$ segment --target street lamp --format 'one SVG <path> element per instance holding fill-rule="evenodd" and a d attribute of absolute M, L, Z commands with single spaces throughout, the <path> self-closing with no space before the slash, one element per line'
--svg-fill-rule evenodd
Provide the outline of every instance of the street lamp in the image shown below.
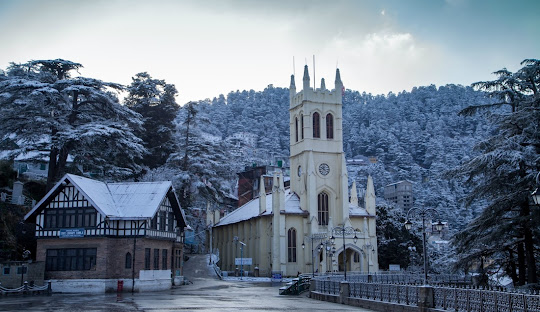
<path fill-rule="evenodd" d="M 314 240 L 322 240 L 326 238 L 327 237 L 326 234 L 321 233 L 319 234 L 315 233 L 310 236 L 305 236 L 305 238 L 307 238 L 311 241 L 311 245 L 312 265 L 312 277 L 314 277 L 315 270 L 314 267 Z M 302 244 L 302 249 L 305 249 L 305 245 L 304 240 Z"/>
<path fill-rule="evenodd" d="M 240 241 L 238 237 L 236 236 L 235 235 L 233 241 L 238 244 L 239 243 L 241 244 L 240 248 L 241 254 L 240 260 L 241 262 L 240 279 L 241 281 L 243 278 L 243 273 L 244 275 L 243 266 L 244 259 L 243 256 L 243 249 L 246 245 L 244 242 Z"/>
<path fill-rule="evenodd" d="M 369 241 L 368 243 L 362 246 L 362 247 L 364 258 L 366 258 L 367 264 L 367 268 L 368 280 L 369 282 L 370 276 L 369 270 L 370 264 L 370 260 L 369 256 L 370 252 L 373 253 L 375 252 L 375 248 Z"/>
<path fill-rule="evenodd" d="M 426 243 L 426 237 L 425 218 L 431 216 L 431 217 L 436 216 L 440 219 L 439 213 L 436 209 L 432 208 L 428 208 L 422 207 L 424 208 L 411 208 L 407 213 L 407 220 L 404 225 L 407 230 L 410 230 L 412 227 L 412 223 L 409 218 L 415 215 L 421 217 L 422 221 L 423 246 L 424 260 L 424 284 L 427 284 L 428 278 L 428 265 Z M 436 224 L 435 227 L 438 232 L 442 231 L 444 224 L 439 220 Z"/>
<path fill-rule="evenodd" d="M 356 235 L 356 231 L 354 228 L 350 227 L 344 227 L 346 226 L 341 227 L 337 226 L 339 227 L 335 227 L 332 229 L 332 236 L 330 239 L 332 244 L 336 243 L 335 242 L 335 238 L 333 235 L 342 236 L 343 240 L 343 258 L 344 276 L 345 282 L 347 279 L 346 272 L 347 268 L 346 267 L 347 263 L 346 256 L 346 249 L 345 236 L 354 234 L 353 242 L 356 244 L 358 238 Z"/>
<path fill-rule="evenodd" d="M 329 268 L 328 262 L 328 258 L 333 256 L 332 252 L 335 253 L 335 247 L 333 247 L 333 243 L 329 240 L 324 240 L 326 241 L 321 241 L 320 245 L 318 247 L 318 252 L 325 251 L 326 255 L 326 270 L 330 269 Z"/>
<path fill-rule="evenodd" d="M 25 285 L 24 284 L 24 278 L 25 268 L 24 263 L 29 260 L 26 260 L 30 257 L 31 253 L 29 250 L 27 250 L 24 248 L 22 253 L 23 261 L 21 265 L 21 286 Z"/>

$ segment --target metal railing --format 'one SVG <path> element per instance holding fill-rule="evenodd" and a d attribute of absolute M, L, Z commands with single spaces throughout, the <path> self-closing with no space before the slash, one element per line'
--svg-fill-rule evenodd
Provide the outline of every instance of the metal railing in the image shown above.
<path fill-rule="evenodd" d="M 315 278 L 315 292 L 336 296 L 344 296 L 350 298 L 366 299 L 373 301 L 411 306 L 419 306 L 421 287 L 428 287 L 433 289 L 433 309 L 441 311 L 476 312 L 540 312 L 540 295 L 536 293 L 529 294 L 514 292 L 473 288 L 451 287 L 436 285 L 391 284 L 387 283 L 366 282 L 364 277 L 356 276 L 349 276 L 347 282 L 343 281 L 343 276 L 320 276 Z M 343 282 L 348 283 L 348 294 L 340 294 L 341 286 Z"/>
<path fill-rule="evenodd" d="M 30 294 L 46 292 L 46 293 L 50 294 L 52 289 L 51 288 L 51 282 L 48 282 L 48 284 L 41 286 L 30 285 L 25 281 L 23 286 L 18 287 L 13 289 L 2 287 L 0 284 L 0 294 L 4 295 L 11 294 Z"/>
<path fill-rule="evenodd" d="M 434 287 L 434 304 L 436 309 L 473 312 L 497 311 L 514 312 L 527 312 L 540 311 L 540 295 L 479 289 L 455 288 L 445 287 Z"/>

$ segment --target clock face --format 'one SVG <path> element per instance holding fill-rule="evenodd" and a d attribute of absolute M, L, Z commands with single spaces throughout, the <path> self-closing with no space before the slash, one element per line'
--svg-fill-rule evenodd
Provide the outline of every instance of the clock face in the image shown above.
<path fill-rule="evenodd" d="M 300 166 L 298 166 L 298 170 L 297 173 L 299 177 L 301 176 L 302 172 L 302 167 Z"/>
<path fill-rule="evenodd" d="M 319 170 L 320 174 L 324 176 L 328 175 L 329 171 L 330 173 L 330 168 L 328 164 L 324 163 L 322 163 L 321 165 L 320 163 Z"/>

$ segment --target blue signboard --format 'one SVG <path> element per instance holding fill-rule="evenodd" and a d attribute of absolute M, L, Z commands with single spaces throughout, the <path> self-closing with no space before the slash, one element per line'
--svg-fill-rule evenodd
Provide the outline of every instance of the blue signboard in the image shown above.
<path fill-rule="evenodd" d="M 75 228 L 71 229 L 60 229 L 59 234 L 59 238 L 77 238 L 84 237 L 85 232 L 84 228 Z"/>

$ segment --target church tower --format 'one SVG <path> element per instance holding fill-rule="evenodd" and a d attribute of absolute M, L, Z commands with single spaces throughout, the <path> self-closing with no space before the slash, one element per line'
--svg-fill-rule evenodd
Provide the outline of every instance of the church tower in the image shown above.
<path fill-rule="evenodd" d="M 336 72 L 334 90 L 327 90 L 324 77 L 321 81 L 320 88 L 314 89 L 310 87 L 310 78 L 307 64 L 304 69 L 302 90 L 296 94 L 296 89 L 294 75 L 291 76 L 290 95 L 290 145 L 291 191 L 299 195 L 301 208 L 309 213 L 308 227 L 310 233 L 319 233 L 326 232 L 334 226 L 350 224 L 349 216 L 348 185 L 347 173 L 343 148 L 342 121 L 342 92 L 343 86 L 338 68 Z"/>

